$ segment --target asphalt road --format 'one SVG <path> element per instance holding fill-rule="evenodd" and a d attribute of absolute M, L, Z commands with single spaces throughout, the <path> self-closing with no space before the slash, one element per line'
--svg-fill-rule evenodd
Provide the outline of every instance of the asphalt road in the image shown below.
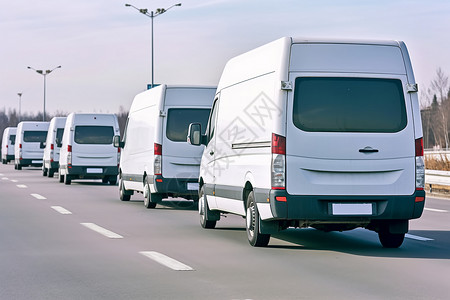
<path fill-rule="evenodd" d="M 426 201 L 426 209 L 421 219 L 410 221 L 410 233 L 400 249 L 383 249 L 376 233 L 361 229 L 340 233 L 325 233 L 312 229 L 289 229 L 272 237 L 268 248 L 253 248 L 247 242 L 243 218 L 230 215 L 220 221 L 214 231 L 200 228 L 197 210 L 191 202 L 167 199 L 153 211 L 144 208 L 141 195 L 133 196 L 131 202 L 121 202 L 118 198 L 118 187 L 105 185 L 98 181 L 75 181 L 69 186 L 58 183 L 57 178 L 43 178 L 38 168 L 25 168 L 19 172 L 10 164 L 0 166 L 0 299 L 420 299 L 450 299 L 450 200 L 429 196 Z"/>

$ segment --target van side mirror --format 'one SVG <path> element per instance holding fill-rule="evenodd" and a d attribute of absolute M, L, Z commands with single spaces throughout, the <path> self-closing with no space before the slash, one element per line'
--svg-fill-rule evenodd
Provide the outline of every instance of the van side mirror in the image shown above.
<path fill-rule="evenodd" d="M 62 146 L 62 142 L 59 138 L 55 138 L 55 142 L 58 148 L 61 148 Z"/>
<path fill-rule="evenodd" d="M 113 146 L 117 148 L 123 148 L 125 144 L 126 143 L 120 140 L 120 136 L 118 135 L 117 135 L 113 137 Z"/>
<path fill-rule="evenodd" d="M 189 126 L 187 140 L 188 143 L 192 145 L 199 146 L 207 143 L 204 143 L 204 139 L 201 133 L 201 124 L 197 123 L 191 123 Z"/>

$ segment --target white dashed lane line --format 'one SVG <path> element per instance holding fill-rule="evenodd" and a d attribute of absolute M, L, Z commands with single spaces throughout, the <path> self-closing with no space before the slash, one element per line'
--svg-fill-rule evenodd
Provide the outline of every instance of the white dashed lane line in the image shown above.
<path fill-rule="evenodd" d="M 33 194 L 29 194 L 32 196 L 37 199 L 42 200 L 48 199 L 47 198 L 39 194 L 31 193 Z"/>
<path fill-rule="evenodd" d="M 16 183 L 18 182 L 18 180 L 12 179 L 11 178 L 11 182 Z"/>
<path fill-rule="evenodd" d="M 139 253 L 173 270 L 178 271 L 194 271 L 194 269 L 189 266 L 182 263 L 172 258 L 158 252 L 152 251 L 143 251 Z"/>
<path fill-rule="evenodd" d="M 19 188 L 27 188 L 27 186 L 23 184 L 15 185 Z"/>
<path fill-rule="evenodd" d="M 7 177 L 3 177 L 0 179 L 5 180 L 9 180 L 9 178 Z"/>
<path fill-rule="evenodd" d="M 68 215 L 73 213 L 68 210 L 60 206 L 52 206 L 50 207 L 61 214 Z"/>
<path fill-rule="evenodd" d="M 445 210 L 437 209 L 429 208 L 424 208 L 424 210 L 429 211 L 436 212 L 445 213 L 449 211 Z"/>
<path fill-rule="evenodd" d="M 423 241 L 433 241 L 434 239 L 418 236 L 410 234 L 405 234 L 405 238 L 414 239 L 414 240 Z"/>
<path fill-rule="evenodd" d="M 93 223 L 79 223 L 82 225 L 96 232 L 101 234 L 106 237 L 114 239 L 119 239 L 123 238 L 123 236 L 108 230 L 104 228 Z"/>

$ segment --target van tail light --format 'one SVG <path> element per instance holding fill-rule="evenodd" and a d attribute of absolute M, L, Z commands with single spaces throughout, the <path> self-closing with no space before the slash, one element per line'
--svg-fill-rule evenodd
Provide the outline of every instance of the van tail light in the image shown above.
<path fill-rule="evenodd" d="M 424 160 L 423 155 L 424 157 L 423 142 L 423 138 L 420 138 L 415 140 L 415 159 L 416 165 L 415 163 L 416 181 L 416 190 L 424 190 L 425 182 L 425 167 Z"/>
<path fill-rule="evenodd" d="M 50 150 L 54 150 L 54 145 L 53 142 L 50 146 Z"/>
<path fill-rule="evenodd" d="M 19 147 L 21 150 L 22 148 L 22 144 L 20 142 Z"/>
<path fill-rule="evenodd" d="M 68 145 L 67 148 L 67 164 L 68 166 L 72 164 L 72 145 Z"/>
<path fill-rule="evenodd" d="M 272 189 L 285 189 L 286 187 L 285 173 L 286 167 L 285 159 L 286 153 L 286 137 L 272 133 L 272 139 L 271 146 L 272 152 L 271 175 L 271 183 Z"/>
<path fill-rule="evenodd" d="M 119 168 L 120 163 L 121 149 L 119 146 L 117 149 L 117 165 Z"/>
<path fill-rule="evenodd" d="M 24 159 L 22 157 L 22 145 L 20 142 L 19 147 L 19 160 L 20 160 Z"/>
<path fill-rule="evenodd" d="M 154 175 L 162 175 L 162 145 L 155 143 L 154 144 Z"/>

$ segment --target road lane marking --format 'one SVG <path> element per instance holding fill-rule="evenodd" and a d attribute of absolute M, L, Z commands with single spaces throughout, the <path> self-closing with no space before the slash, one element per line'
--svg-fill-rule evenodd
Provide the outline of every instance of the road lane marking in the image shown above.
<path fill-rule="evenodd" d="M 27 188 L 27 186 L 23 184 L 15 185 L 19 188 Z"/>
<path fill-rule="evenodd" d="M 410 234 L 405 234 L 406 239 L 407 238 L 416 240 L 421 241 L 433 241 L 434 239 L 423 237 L 418 236 Z"/>
<path fill-rule="evenodd" d="M 11 178 L 11 182 L 16 183 L 18 182 L 18 180 L 12 179 Z"/>
<path fill-rule="evenodd" d="M 189 266 L 182 263 L 172 258 L 158 252 L 152 251 L 141 251 L 140 254 L 145 256 L 169 268 L 176 271 L 194 271 L 194 269 Z"/>
<path fill-rule="evenodd" d="M 52 210 L 53 209 L 61 214 L 71 214 L 73 213 L 68 210 L 60 206 L 51 206 Z"/>
<path fill-rule="evenodd" d="M 445 213 L 449 211 L 446 210 L 435 209 L 429 208 L 424 208 L 424 210 L 435 212 Z"/>
<path fill-rule="evenodd" d="M 2 177 L 2 180 L 9 180 L 9 178 L 7 177 Z"/>
<path fill-rule="evenodd" d="M 42 200 L 48 199 L 47 198 L 39 194 L 29 194 L 32 196 L 37 199 Z"/>
<path fill-rule="evenodd" d="M 82 225 L 92 230 L 105 236 L 109 238 L 116 239 L 120 239 L 124 237 L 120 235 L 106 229 L 93 223 L 79 223 Z"/>

